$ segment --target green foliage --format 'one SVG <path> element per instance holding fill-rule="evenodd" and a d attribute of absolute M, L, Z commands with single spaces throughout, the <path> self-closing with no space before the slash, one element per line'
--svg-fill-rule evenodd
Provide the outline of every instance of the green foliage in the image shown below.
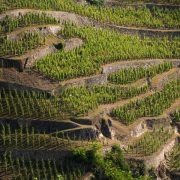
<path fill-rule="evenodd" d="M 94 74 L 100 73 L 102 65 L 122 60 L 138 59 L 143 58 L 174 58 L 180 56 L 180 52 L 178 48 L 180 41 L 178 37 L 172 39 L 170 38 L 157 38 L 159 37 L 149 38 L 147 37 L 141 38 L 138 36 L 126 35 L 106 30 L 99 29 L 92 27 L 78 27 L 67 25 L 61 32 L 66 38 L 77 37 L 84 39 L 84 45 L 77 49 L 68 52 L 66 51 L 61 51 L 57 53 L 51 54 L 44 58 L 40 60 L 34 65 L 34 69 L 47 76 L 60 81 L 78 77 L 87 76 Z M 108 45 L 108 51 L 107 48 L 107 43 Z"/>
<path fill-rule="evenodd" d="M 90 165 L 94 165 L 95 166 L 98 162 L 102 160 L 103 156 L 102 158 L 102 148 L 101 144 L 97 143 L 96 143 L 92 146 L 93 147 L 88 150 L 84 148 L 80 148 L 73 150 L 73 158 L 76 162 L 81 163 L 85 163 Z"/>
<path fill-rule="evenodd" d="M 117 146 L 113 146 L 112 151 L 107 154 L 107 156 L 103 157 L 102 152 L 102 148 L 100 145 L 96 144 L 90 150 L 86 150 L 81 148 L 76 150 L 74 150 L 74 154 L 73 159 L 74 159 L 80 163 L 87 163 L 93 167 L 92 170 L 95 174 L 96 178 L 99 179 L 104 178 L 102 179 L 121 180 L 125 180 L 123 179 L 132 180 L 137 178 L 133 178 L 128 166 L 128 165 L 123 156 L 121 151 Z M 136 179 L 144 179 L 140 177 Z M 122 164 L 125 163 L 124 165 Z M 120 154 L 120 158 L 119 156 Z"/>
<path fill-rule="evenodd" d="M 67 170 L 65 168 L 63 169 L 64 164 L 57 160 L 44 160 L 42 157 L 42 160 L 33 160 L 27 157 L 21 156 L 23 157 L 13 158 L 13 157 L 11 152 L 5 152 L 0 158 L 0 173 L 7 176 L 4 177 L 11 176 L 11 180 L 24 179 L 33 179 L 31 180 L 39 179 L 37 180 L 45 179 L 68 180 L 79 180 L 80 178 L 83 174 L 83 170 L 78 167 L 71 167 L 71 169 Z M 5 169 L 7 170 L 5 172 L 4 168 Z"/>
<path fill-rule="evenodd" d="M 91 5 L 102 6 L 104 4 L 104 0 L 87 0 Z"/>
<path fill-rule="evenodd" d="M 56 49 L 61 50 L 64 48 L 64 44 L 62 43 L 58 43 L 60 44 L 56 44 L 54 45 Z"/>
<path fill-rule="evenodd" d="M 180 110 L 178 108 L 172 115 L 174 121 L 176 122 L 180 122 Z"/>
<path fill-rule="evenodd" d="M 76 162 L 81 163 L 83 162 L 87 163 L 88 162 L 88 158 L 86 152 L 87 154 L 86 149 L 82 148 L 78 148 L 78 149 L 73 150 L 73 158 Z"/>
<path fill-rule="evenodd" d="M 78 115 L 87 113 L 89 110 L 94 109 L 98 105 L 96 96 L 92 92 L 88 91 L 88 89 L 84 87 L 74 87 L 66 89 L 65 90 L 60 97 L 62 102 L 61 104 L 65 107 L 65 111 L 73 115 Z"/>
<path fill-rule="evenodd" d="M 28 51 L 37 48 L 39 46 L 43 45 L 45 41 L 44 37 L 40 36 L 39 34 L 34 32 L 35 33 L 26 33 L 19 37 L 19 39 L 15 40 L 10 40 L 6 38 L 3 39 L 1 44 L 0 45 L 0 56 L 19 56 L 24 54 Z"/>
<path fill-rule="evenodd" d="M 180 144 L 177 144 L 174 148 L 172 152 L 170 154 L 168 160 L 167 158 L 167 162 L 168 168 L 171 170 L 169 171 L 179 172 L 180 170 Z"/>
<path fill-rule="evenodd" d="M 0 117 L 3 118 L 19 118 L 19 117 L 27 119 L 29 118 L 33 119 L 40 118 L 46 119 L 57 118 L 62 118 L 63 114 L 60 110 L 60 106 L 57 97 L 51 98 L 48 97 L 46 93 L 41 93 L 33 91 L 15 91 L 17 90 L 7 92 L 1 89 L 0 94 Z"/>
<path fill-rule="evenodd" d="M 3 32 L 11 32 L 20 27 L 24 27 L 32 25 L 36 25 L 51 24 L 55 24 L 59 23 L 59 21 L 52 17 L 47 15 L 44 13 L 37 14 L 35 13 L 28 13 L 24 15 L 20 15 L 16 17 L 12 17 L 6 16 L 0 23 L 0 30 Z"/>
<path fill-rule="evenodd" d="M 81 115 L 87 113 L 91 110 L 95 109 L 98 105 L 102 104 L 111 103 L 121 99 L 124 99 L 132 97 L 147 91 L 147 86 L 142 87 L 138 88 L 120 88 L 120 87 L 104 85 L 105 86 L 92 86 L 91 88 L 85 87 L 72 87 L 66 89 L 60 93 L 59 97 L 55 96 L 50 98 L 44 93 L 40 93 L 32 91 L 8 91 L 0 90 L 0 113 L 1 117 L 6 117 L 15 119 L 19 117 L 19 116 L 26 119 L 32 118 L 34 119 L 38 118 L 49 119 L 60 119 L 65 117 L 68 115 L 72 116 L 77 115 Z"/>
<path fill-rule="evenodd" d="M 56 137 L 52 137 L 50 134 L 46 134 L 44 131 L 44 134 L 40 134 L 40 132 L 36 129 L 34 127 L 30 128 L 26 126 L 27 127 L 23 127 L 21 126 L 20 128 L 16 127 L 11 126 L 13 125 L 1 123 L 0 128 L 0 142 L 1 148 L 5 148 L 9 147 L 10 148 L 22 149 L 26 148 L 31 149 L 39 149 L 39 148 L 43 149 L 47 149 L 51 147 L 57 147 L 60 149 L 67 149 L 65 150 L 71 149 L 71 145 L 69 141 L 67 140 Z M 67 144 L 66 145 L 66 146 L 63 145 Z"/>
<path fill-rule="evenodd" d="M 111 8 L 91 6 L 84 6 L 75 2 L 72 0 L 53 0 L 49 1 L 39 0 L 9 0 L 5 1 L 4 6 L 9 5 L 9 8 L 30 8 L 50 10 L 59 10 L 63 11 L 74 12 L 81 15 L 89 17 L 102 22 L 107 22 L 112 24 L 121 25 L 132 26 L 136 26 L 156 28 L 177 28 L 180 26 L 180 22 L 179 9 L 173 9 L 155 8 L 151 10 L 147 8 L 143 7 L 138 8 L 130 7 L 117 7 Z"/>
<path fill-rule="evenodd" d="M 162 91 L 157 92 L 152 95 L 147 97 L 143 99 L 128 103 L 128 104 L 118 108 L 113 109 L 111 116 L 116 118 L 122 122 L 128 125 L 132 123 L 138 118 L 142 117 L 157 116 L 163 113 L 164 110 L 170 107 L 173 102 L 180 97 L 180 80 L 176 80 L 178 81 L 173 81 L 167 84 Z"/>
<path fill-rule="evenodd" d="M 119 146 L 118 145 L 114 145 L 113 147 L 112 145 L 112 148 L 111 152 L 107 153 L 106 156 L 106 160 L 108 160 L 112 161 L 114 166 L 121 169 L 121 170 L 125 171 L 129 171 L 130 169 L 129 165 L 128 164 L 128 163 L 124 157 L 123 153 Z"/>
<path fill-rule="evenodd" d="M 161 64 L 148 67 L 144 67 L 130 68 L 126 68 L 114 73 L 110 74 L 108 78 L 108 79 L 111 83 L 120 84 L 124 84 L 131 83 L 138 80 L 139 79 L 147 77 L 153 77 L 158 74 L 160 74 L 164 72 L 169 71 L 172 67 L 172 63 L 167 62 Z"/>
<path fill-rule="evenodd" d="M 122 88 L 117 86 L 103 85 L 93 85 L 95 86 L 87 87 L 71 87 L 66 89 L 62 91 L 60 97 L 61 105 L 65 108 L 65 112 L 68 112 L 73 115 L 79 115 L 88 113 L 90 110 L 94 110 L 98 105 L 103 104 L 112 103 L 122 99 L 125 99 L 130 98 L 145 92 L 149 89 L 145 86 L 138 88 Z"/>
<path fill-rule="evenodd" d="M 157 152 L 159 148 L 163 146 L 173 135 L 174 134 L 173 130 L 166 129 L 162 128 L 158 129 L 153 129 L 153 131 L 146 132 L 142 137 L 136 140 L 129 145 L 128 144 L 128 148 L 126 152 L 128 154 L 130 154 L 136 156 L 145 156 L 153 154 L 151 153 Z"/>

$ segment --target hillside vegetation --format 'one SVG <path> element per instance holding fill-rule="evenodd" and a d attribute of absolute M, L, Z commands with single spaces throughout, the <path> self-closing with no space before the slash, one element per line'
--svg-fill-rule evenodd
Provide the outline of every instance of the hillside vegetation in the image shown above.
<path fill-rule="evenodd" d="M 86 1 L 82 0 L 0 0 L 0 180 L 85 180 L 90 179 L 101 180 L 134 180 L 179 179 L 179 166 L 180 98 L 180 9 L 178 0 L 158 0 L 154 1 L 144 0 L 133 1 L 109 0 L 92 0 Z"/>

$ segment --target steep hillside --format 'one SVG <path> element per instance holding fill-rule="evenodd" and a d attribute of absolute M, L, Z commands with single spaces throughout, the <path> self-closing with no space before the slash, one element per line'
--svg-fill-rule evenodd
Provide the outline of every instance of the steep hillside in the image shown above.
<path fill-rule="evenodd" d="M 180 0 L 158 0 L 154 1 L 142 0 L 137 1 L 105 0 L 30 0 L 0 0 L 0 148 L 0 179 L 5 180 L 9 179 L 40 180 L 75 180 L 100 179 L 104 180 L 147 179 L 180 179 L 179 157 L 180 103 Z"/>

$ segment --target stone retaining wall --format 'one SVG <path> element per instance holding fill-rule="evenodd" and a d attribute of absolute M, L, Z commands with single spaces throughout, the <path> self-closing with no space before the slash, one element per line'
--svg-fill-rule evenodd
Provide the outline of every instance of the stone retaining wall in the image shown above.
<path fill-rule="evenodd" d="M 80 128 L 75 128 L 69 131 L 68 130 L 64 131 L 62 132 L 64 133 L 60 133 L 58 134 L 59 136 L 60 137 L 67 137 L 73 140 L 75 139 L 76 140 L 94 140 L 100 137 L 101 136 L 101 132 L 94 127 L 92 126 L 88 127 Z"/>
<path fill-rule="evenodd" d="M 15 60 L 8 58 L 1 58 L 0 56 L 0 67 L 7 68 L 14 68 L 18 70 L 16 71 L 22 72 L 24 67 L 24 62 L 21 60 Z"/>
<path fill-rule="evenodd" d="M 138 124 L 134 127 L 132 127 L 134 128 L 130 130 L 130 137 L 138 137 L 145 133 L 148 129 L 145 122 L 144 121 L 140 121 L 142 122 Z"/>
<path fill-rule="evenodd" d="M 57 150 L 32 150 L 34 149 L 28 150 L 29 149 L 22 150 L 18 150 L 14 149 L 10 152 L 12 152 L 12 158 L 20 158 L 24 157 L 24 159 L 30 160 L 28 159 L 43 160 L 41 159 L 46 160 L 55 160 L 62 159 L 68 156 L 68 157 L 71 156 L 71 152 L 67 150 L 68 151 L 59 150 L 55 151 Z"/>
<path fill-rule="evenodd" d="M 163 60 L 166 62 L 172 62 L 174 68 L 175 67 L 180 67 L 180 59 L 174 59 L 170 60 Z"/>
<path fill-rule="evenodd" d="M 131 35 L 137 35 L 137 34 L 141 37 L 147 36 L 150 37 L 158 36 L 159 37 L 179 37 L 180 35 L 180 31 L 178 30 L 160 30 L 156 29 L 158 30 L 151 29 L 135 28 L 131 28 L 127 27 L 119 26 L 108 24 L 104 24 L 106 25 L 100 25 L 100 27 L 104 27 L 115 31 L 118 32 Z"/>
<path fill-rule="evenodd" d="M 141 60 L 123 61 L 105 65 L 102 68 L 102 74 L 92 76 L 83 78 L 79 78 L 72 80 L 68 80 L 60 83 L 60 85 L 55 91 L 57 92 L 63 85 L 63 87 L 78 86 L 84 86 L 97 85 L 95 84 L 101 85 L 105 84 L 109 81 L 107 79 L 109 74 L 112 73 L 113 73 L 125 68 L 136 67 L 146 67 L 160 64 L 166 62 L 171 62 L 171 60 L 167 60 L 157 59 L 159 60 L 153 59 L 149 59 L 145 60 Z M 172 59 L 173 67 L 178 67 L 180 63 L 180 60 L 173 60 Z M 171 76 L 167 77 L 164 78 L 167 79 L 169 78 L 172 79 L 174 78 L 174 73 L 171 78 Z M 163 82 L 166 82 L 163 77 L 162 83 Z"/>
<path fill-rule="evenodd" d="M 166 154 L 170 153 L 170 150 L 171 152 L 176 143 L 176 139 L 174 138 L 170 140 L 169 140 L 160 151 L 149 157 L 145 159 L 144 163 L 146 164 L 147 168 L 151 168 L 152 167 L 157 168 L 160 164 L 161 162 L 165 160 L 165 158 Z"/>
<path fill-rule="evenodd" d="M 34 120 L 28 119 L 27 120 L 23 119 L 12 119 L 0 118 L 0 123 L 6 124 L 4 123 L 10 124 L 13 129 L 16 129 L 21 127 L 21 126 L 25 127 L 28 126 L 30 128 L 34 127 L 35 132 L 45 133 L 43 132 L 50 133 L 56 133 L 54 132 L 59 131 L 71 129 L 80 127 L 81 126 L 73 122 L 69 121 L 64 121 L 46 120 L 42 120 L 38 119 Z"/>
<path fill-rule="evenodd" d="M 7 34 L 7 38 L 12 40 L 16 40 L 19 39 L 20 35 L 22 35 L 24 33 L 33 33 L 35 32 L 41 34 L 42 36 L 55 35 L 62 29 L 62 26 L 56 25 L 48 25 L 44 26 L 46 25 L 42 26 L 44 25 L 40 26 L 38 25 L 34 27 L 26 27 L 21 30 L 21 28 L 18 32 L 18 30 L 11 33 Z"/>
<path fill-rule="evenodd" d="M 4 89 L 6 90 L 10 90 L 25 91 L 32 91 L 41 92 L 45 92 L 49 94 L 51 94 L 50 89 L 49 91 L 47 90 L 35 88 L 34 87 L 26 86 L 22 84 L 13 83 L 9 82 L 0 81 L 0 90 Z"/>
<path fill-rule="evenodd" d="M 52 45 L 48 46 L 39 48 L 41 49 L 34 50 L 34 53 L 28 57 L 25 61 L 24 68 L 29 68 L 38 60 L 48 55 L 49 54 L 56 52 L 58 50 Z"/>
<path fill-rule="evenodd" d="M 63 87 L 65 87 L 65 88 L 73 86 L 73 87 L 82 86 L 100 85 L 106 84 L 107 82 L 107 75 L 105 74 L 98 74 L 100 75 L 96 75 L 85 78 L 79 78 L 71 81 L 67 81 L 60 83 L 60 85 L 61 86 L 57 87 L 58 88 L 54 91 L 59 92 L 57 91 Z"/>
<path fill-rule="evenodd" d="M 79 38 L 71 38 L 67 40 L 66 39 L 65 44 L 64 51 L 68 51 L 72 50 L 76 48 L 78 48 L 83 45 L 83 40 Z"/>
<path fill-rule="evenodd" d="M 146 121 L 147 128 L 151 130 L 155 128 L 158 129 L 162 127 L 163 126 L 165 128 L 171 128 L 171 119 L 168 117 L 161 117 L 157 118 L 153 117 L 149 118 L 150 117 L 146 118 L 145 119 L 145 123 Z"/>
<path fill-rule="evenodd" d="M 179 10 L 180 6 L 180 5 L 172 4 L 168 4 L 152 3 L 139 3 L 133 4 L 127 3 L 116 1 L 108 1 L 104 4 L 107 6 L 114 7 L 120 6 L 121 7 L 136 7 L 134 8 L 145 7 L 151 9 L 154 7 L 162 8 L 171 9 L 176 9 L 178 8 Z"/>
<path fill-rule="evenodd" d="M 167 154 L 168 155 L 170 153 L 177 142 L 177 141 L 176 137 L 174 137 L 170 139 L 169 140 L 159 151 L 155 153 L 150 156 L 138 157 L 126 157 L 129 161 L 140 162 L 148 169 L 146 170 L 153 168 L 157 169 L 161 163 L 165 160 Z"/>
<path fill-rule="evenodd" d="M 159 64 L 163 63 L 163 60 L 155 60 L 157 59 L 153 60 L 154 59 L 150 60 L 146 59 L 148 60 L 138 60 L 126 61 L 128 62 L 124 61 L 118 62 L 106 65 L 103 67 L 103 71 L 101 71 L 105 74 L 109 74 L 125 68 L 136 67 L 146 67 Z"/>

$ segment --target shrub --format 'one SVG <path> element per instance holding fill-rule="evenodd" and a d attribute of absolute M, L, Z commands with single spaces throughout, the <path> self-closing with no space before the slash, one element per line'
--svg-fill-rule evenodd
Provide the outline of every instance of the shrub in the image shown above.
<path fill-rule="evenodd" d="M 88 1 L 91 5 L 102 6 L 104 4 L 104 0 L 88 0 Z"/>
<path fill-rule="evenodd" d="M 118 145 L 113 145 L 112 148 L 111 152 L 108 153 L 106 159 L 112 161 L 114 166 L 121 169 L 125 171 L 129 171 L 130 169 L 130 168 L 126 160 L 125 159 L 123 154 L 122 151 Z"/>

